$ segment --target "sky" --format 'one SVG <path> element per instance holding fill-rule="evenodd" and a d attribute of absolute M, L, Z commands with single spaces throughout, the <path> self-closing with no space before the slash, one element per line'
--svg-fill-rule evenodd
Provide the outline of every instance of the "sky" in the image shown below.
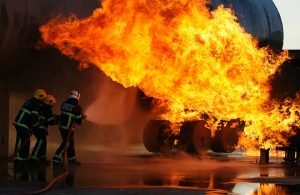
<path fill-rule="evenodd" d="M 284 40 L 283 49 L 288 50 L 300 50 L 300 0 L 273 0 L 280 14 L 282 20 L 284 32 Z"/>

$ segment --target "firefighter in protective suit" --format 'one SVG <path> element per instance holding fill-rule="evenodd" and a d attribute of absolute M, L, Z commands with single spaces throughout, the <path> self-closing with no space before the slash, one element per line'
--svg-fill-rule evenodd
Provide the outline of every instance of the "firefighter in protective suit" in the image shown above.
<path fill-rule="evenodd" d="M 16 130 L 16 137 L 15 152 L 16 154 L 14 160 L 15 165 L 18 165 L 22 163 L 27 162 L 29 158 L 30 140 L 27 140 L 31 138 L 30 137 L 33 128 L 38 126 L 39 124 L 39 111 L 43 103 L 43 101 L 46 97 L 47 95 L 44 89 L 38 89 L 34 91 L 33 98 L 32 98 L 25 102 L 24 104 L 18 113 L 13 124 L 15 126 Z"/>
<path fill-rule="evenodd" d="M 63 102 L 61 106 L 61 110 L 59 122 L 59 129 L 61 134 L 62 140 L 62 142 L 59 147 L 56 151 L 53 158 L 53 165 L 63 165 L 64 148 L 68 141 L 69 141 L 67 147 L 67 152 L 68 162 L 71 163 L 76 164 L 80 164 L 76 159 L 75 149 L 74 144 L 74 124 L 81 125 L 83 120 L 85 117 L 82 113 L 82 109 L 80 105 L 79 104 L 80 94 L 77 90 L 72 90 L 69 95 L 68 99 L 64 102 Z M 70 131 L 70 136 L 69 140 L 67 140 L 67 138 Z"/>
<path fill-rule="evenodd" d="M 35 136 L 37 140 L 32 152 L 31 157 L 30 156 L 31 161 L 35 163 L 40 162 L 44 163 L 47 162 L 46 155 L 47 144 L 48 126 L 57 124 L 57 116 L 52 114 L 52 108 L 56 101 L 55 97 L 52 95 L 46 95 L 48 96 L 44 99 L 44 103 L 40 109 L 40 121 L 38 126 L 34 128 L 33 129 L 33 135 Z"/>

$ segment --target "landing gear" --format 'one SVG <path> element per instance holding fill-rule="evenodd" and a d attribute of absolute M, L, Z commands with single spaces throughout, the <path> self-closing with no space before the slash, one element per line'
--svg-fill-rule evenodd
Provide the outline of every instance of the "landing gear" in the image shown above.
<path fill-rule="evenodd" d="M 156 153 L 173 154 L 179 151 L 183 151 L 190 154 L 203 154 L 211 149 L 215 152 L 230 153 L 234 151 L 238 143 L 239 134 L 243 129 L 243 124 L 235 120 L 232 120 L 221 125 L 220 131 L 217 131 L 215 137 L 211 138 L 211 130 L 207 128 L 205 120 L 184 122 L 180 129 L 179 134 L 174 133 L 171 128 L 171 123 L 166 120 L 151 120 L 146 126 L 144 130 L 143 140 L 146 149 L 150 152 Z"/>
<path fill-rule="evenodd" d="M 172 130 L 170 126 L 170 122 L 165 120 L 151 120 L 146 126 L 144 130 L 143 139 L 144 144 L 146 149 L 150 152 L 157 153 L 167 153 L 173 150 L 174 145 L 175 147 L 175 143 L 176 137 L 172 134 Z"/>
<path fill-rule="evenodd" d="M 242 123 L 238 121 L 234 120 L 231 120 L 227 122 L 222 121 L 220 129 L 216 132 L 216 134 L 212 140 L 212 144 L 211 147 L 212 151 L 220 153 L 229 153 L 233 152 L 236 148 L 238 144 L 238 141 L 240 133 L 242 132 L 244 127 Z"/>
<path fill-rule="evenodd" d="M 179 137 L 179 142 L 183 151 L 184 151 L 191 154 L 202 154 L 206 152 L 210 149 L 211 143 L 211 131 L 207 128 L 205 127 L 206 123 L 205 121 L 192 121 L 190 122 L 186 122 L 182 125 Z"/>

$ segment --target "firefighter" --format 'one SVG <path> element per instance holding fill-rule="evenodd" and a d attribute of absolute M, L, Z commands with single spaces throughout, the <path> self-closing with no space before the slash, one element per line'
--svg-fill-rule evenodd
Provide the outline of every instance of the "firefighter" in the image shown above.
<path fill-rule="evenodd" d="M 41 105 L 42 107 L 43 101 L 47 95 L 44 89 L 37 89 L 36 91 L 35 89 L 33 96 L 30 100 L 26 101 L 18 113 L 13 124 L 15 126 L 16 130 L 16 137 L 15 152 L 16 154 L 14 160 L 15 165 L 19 165 L 23 163 L 28 161 L 29 157 L 30 141 L 30 137 L 33 128 L 38 126 L 39 124 L 39 112 Z"/>
<path fill-rule="evenodd" d="M 47 96 L 44 100 L 43 106 L 41 107 L 40 112 L 40 119 L 39 124 L 37 127 L 33 128 L 33 134 L 36 138 L 37 139 L 36 143 L 34 147 L 30 158 L 33 163 L 41 162 L 43 163 L 47 163 L 46 154 L 47 144 L 48 126 L 57 124 L 57 116 L 52 114 L 52 108 L 56 101 L 55 97 L 52 95 L 47 95 Z"/>
<path fill-rule="evenodd" d="M 82 109 L 80 105 L 79 104 L 80 94 L 77 90 L 72 90 L 69 95 L 68 99 L 64 102 L 62 103 L 59 124 L 59 129 L 61 134 L 62 140 L 62 142 L 59 147 L 56 151 L 53 158 L 53 165 L 62 165 L 63 163 L 64 148 L 68 141 L 67 149 L 67 152 L 68 162 L 71 163 L 79 165 L 81 163 L 76 160 L 76 159 L 74 143 L 74 124 L 81 125 L 83 120 L 86 116 L 82 114 Z M 69 140 L 67 140 L 67 138 L 70 131 L 70 136 Z"/>

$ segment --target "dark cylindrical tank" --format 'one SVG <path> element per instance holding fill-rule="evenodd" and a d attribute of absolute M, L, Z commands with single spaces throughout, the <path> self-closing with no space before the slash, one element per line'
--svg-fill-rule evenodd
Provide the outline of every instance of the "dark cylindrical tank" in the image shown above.
<path fill-rule="evenodd" d="M 239 22 L 246 32 L 248 32 L 259 40 L 260 46 L 270 45 L 272 48 L 281 50 L 283 43 L 283 27 L 281 18 L 279 13 L 273 1 L 271 0 L 211 0 L 209 5 L 212 10 L 216 9 L 219 5 L 223 4 L 225 7 L 233 9 L 237 17 Z"/>
<path fill-rule="evenodd" d="M 35 55 L 35 47 L 40 36 L 39 33 L 39 26 L 44 23 L 50 18 L 59 13 L 65 14 L 74 13 L 79 17 L 86 17 L 90 15 L 94 9 L 100 6 L 99 0 L 43 0 L 44 1 L 36 0 L 2 0 L 0 3 L 0 79 L 3 79 L 13 72 L 20 66 L 24 66 L 24 60 L 30 55 Z"/>

